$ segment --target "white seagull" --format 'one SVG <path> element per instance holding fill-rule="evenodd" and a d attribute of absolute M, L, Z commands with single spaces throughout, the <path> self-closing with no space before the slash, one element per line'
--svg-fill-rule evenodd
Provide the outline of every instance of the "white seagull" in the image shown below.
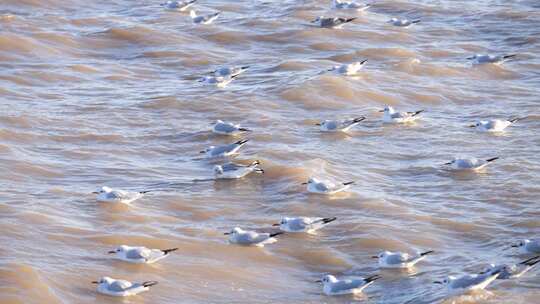
<path fill-rule="evenodd" d="M 516 54 L 504 55 L 496 55 L 480 54 L 476 54 L 472 56 L 467 58 L 468 60 L 472 60 L 472 63 L 476 65 L 485 64 L 492 64 L 499 65 L 517 56 Z"/>
<path fill-rule="evenodd" d="M 244 165 L 232 163 L 228 163 L 221 165 L 216 165 L 214 168 L 214 173 L 215 179 L 236 179 L 241 178 L 253 172 L 260 173 L 264 173 L 264 170 L 259 167 L 260 162 L 257 160 L 248 165 Z"/>
<path fill-rule="evenodd" d="M 156 262 L 168 256 L 170 252 L 176 251 L 179 248 L 165 249 L 164 250 L 158 249 L 151 249 L 144 247 L 133 247 L 125 245 L 121 245 L 114 250 L 107 252 L 110 254 L 115 254 L 115 258 L 124 261 L 131 263 L 140 264 L 151 264 Z"/>
<path fill-rule="evenodd" d="M 354 9 L 358 11 L 364 11 L 371 7 L 371 4 L 367 4 L 361 5 L 353 1 L 341 0 L 333 0 L 333 8 L 338 9 Z"/>
<path fill-rule="evenodd" d="M 141 283 L 132 283 L 128 281 L 124 280 L 119 280 L 108 277 L 104 277 L 97 281 L 93 281 L 92 283 L 97 285 L 97 292 L 111 296 L 123 297 L 135 295 L 149 290 L 149 286 L 150 287 L 155 285 L 159 283 L 155 281 L 149 281 Z"/>
<path fill-rule="evenodd" d="M 339 280 L 332 275 L 325 275 L 322 280 L 316 282 L 323 282 L 323 290 L 324 294 L 328 296 L 350 294 L 354 294 L 361 293 L 366 287 L 370 285 L 381 276 L 377 275 L 373 275 L 369 277 L 365 278 L 353 279 L 345 279 Z"/>
<path fill-rule="evenodd" d="M 336 120 L 325 120 L 315 125 L 320 126 L 320 130 L 323 132 L 346 132 L 350 130 L 350 129 L 358 124 L 362 121 L 366 119 L 365 117 L 360 117 L 352 119 Z"/>
<path fill-rule="evenodd" d="M 507 264 L 494 265 L 496 264 L 490 264 L 481 274 L 500 272 L 497 279 L 502 280 L 512 279 L 521 277 L 525 273 L 532 269 L 540 260 L 540 256 L 535 256 L 516 264 L 511 265 Z"/>
<path fill-rule="evenodd" d="M 223 233 L 226 235 L 229 235 L 229 243 L 247 246 L 251 246 L 264 247 L 264 245 L 274 243 L 278 241 L 274 237 L 278 235 L 284 234 L 284 232 L 266 233 L 260 233 L 253 231 L 247 231 L 242 229 L 238 227 L 236 227 L 230 231 L 232 232 Z"/>
<path fill-rule="evenodd" d="M 161 4 L 161 6 L 165 7 L 166 9 L 173 10 L 184 11 L 193 5 L 197 0 L 190 0 L 188 1 L 165 1 L 167 2 Z"/>
<path fill-rule="evenodd" d="M 317 217 L 284 217 L 279 221 L 281 223 L 273 224 L 273 226 L 279 226 L 281 231 L 294 233 L 298 233 L 305 232 L 311 234 L 324 227 L 328 224 L 336 220 L 336 217 L 323 218 Z"/>
<path fill-rule="evenodd" d="M 225 87 L 237 77 L 239 75 L 235 75 L 233 76 L 229 76 L 225 77 L 219 76 L 220 77 L 212 76 L 206 76 L 199 79 L 198 82 L 214 85 L 218 87 L 219 88 L 223 88 Z"/>
<path fill-rule="evenodd" d="M 407 123 L 412 122 L 419 118 L 419 114 L 421 114 L 425 110 L 421 110 L 413 112 L 397 112 L 393 107 L 389 106 L 385 106 L 384 110 L 379 111 L 384 112 L 383 119 L 383 123 L 395 123 L 393 124 L 402 123 Z"/>
<path fill-rule="evenodd" d="M 356 19 L 358 18 L 354 17 L 352 18 L 332 17 L 328 17 L 320 16 L 315 19 L 310 23 L 314 23 L 318 26 L 322 28 L 336 28 L 336 29 L 340 28 L 345 24 L 351 22 Z"/>
<path fill-rule="evenodd" d="M 248 139 L 244 139 L 230 144 L 227 144 L 219 146 L 211 146 L 202 151 L 199 152 L 202 154 L 206 154 L 206 157 L 209 158 L 225 157 L 230 156 L 237 153 L 238 150 L 249 141 Z"/>
<path fill-rule="evenodd" d="M 215 20 L 218 18 L 221 13 L 222 12 L 218 12 L 211 14 L 206 15 L 198 16 L 194 10 L 191 10 L 190 12 L 190 16 L 192 19 L 193 23 L 198 24 L 206 24 L 204 25 L 210 24 Z"/>
<path fill-rule="evenodd" d="M 408 27 L 412 25 L 420 22 L 421 20 L 418 19 L 414 20 L 400 19 L 396 18 L 393 18 L 388 21 L 388 22 L 395 26 L 402 27 Z"/>
<path fill-rule="evenodd" d="M 453 160 L 450 162 L 443 164 L 445 165 L 449 165 L 454 170 L 469 170 L 476 171 L 482 169 L 488 165 L 490 163 L 500 158 L 498 157 L 494 157 L 485 160 L 481 160 L 474 158 L 457 158 Z"/>
<path fill-rule="evenodd" d="M 337 65 L 329 69 L 328 71 L 332 71 L 338 74 L 348 76 L 353 76 L 358 74 L 358 73 L 363 67 L 367 62 L 369 60 L 365 60 L 348 64 Z"/>
<path fill-rule="evenodd" d="M 425 252 L 419 253 L 415 255 L 409 255 L 408 253 L 398 252 L 394 252 L 386 251 L 382 252 L 376 256 L 372 256 L 372 258 L 377 258 L 380 268 L 411 268 L 417 263 L 425 258 L 429 254 L 435 252 L 431 250 Z"/>
<path fill-rule="evenodd" d="M 217 77 L 226 77 L 237 76 L 245 72 L 249 67 L 250 66 L 242 66 L 238 67 L 225 67 L 219 68 L 212 72 Z"/>
<path fill-rule="evenodd" d="M 485 289 L 489 284 L 496 280 L 500 273 L 496 271 L 493 273 L 477 274 L 469 275 L 465 275 L 458 278 L 453 276 L 449 276 L 442 281 L 435 281 L 434 284 L 439 284 L 446 285 L 450 294 L 458 294 L 476 291 Z"/>
<path fill-rule="evenodd" d="M 144 196 L 144 194 L 150 191 L 144 191 L 134 192 L 122 190 L 114 189 L 110 188 L 106 186 L 104 186 L 98 191 L 92 193 L 97 195 L 97 201 L 101 202 L 112 203 L 118 203 L 129 204 L 134 201 Z"/>
<path fill-rule="evenodd" d="M 476 130 L 483 132 L 501 132 L 509 126 L 514 123 L 518 121 L 524 119 L 522 118 L 513 118 L 515 119 L 503 120 L 496 119 L 494 120 L 485 120 L 479 121 L 474 124 L 473 124 L 468 127 L 476 128 Z"/>
<path fill-rule="evenodd" d="M 307 191 L 311 193 L 325 194 L 329 195 L 337 193 L 343 191 L 347 190 L 350 186 L 355 183 L 354 181 L 346 182 L 337 185 L 331 182 L 327 181 L 321 181 L 314 177 L 313 177 L 308 180 L 309 181 L 301 184 L 303 185 L 307 185 Z"/>
<path fill-rule="evenodd" d="M 212 132 L 217 134 L 224 135 L 237 135 L 246 132 L 251 132 L 251 130 L 242 127 L 238 124 L 234 124 L 229 122 L 225 122 L 221 120 L 217 120 L 215 124 L 214 124 L 212 128 Z"/>
<path fill-rule="evenodd" d="M 519 248 L 520 252 L 526 254 L 532 253 L 539 254 L 540 252 L 540 239 L 533 240 L 525 239 L 511 246 L 511 247 L 515 248 Z"/>

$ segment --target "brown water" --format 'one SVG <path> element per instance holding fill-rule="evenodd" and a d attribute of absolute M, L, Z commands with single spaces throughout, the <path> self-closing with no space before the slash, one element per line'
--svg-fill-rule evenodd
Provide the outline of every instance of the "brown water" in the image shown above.
<path fill-rule="evenodd" d="M 453 274 L 478 271 L 486 262 L 516 262 L 523 258 L 506 249 L 513 240 L 540 233 L 538 204 L 540 171 L 539 98 L 540 6 L 537 1 L 377 1 L 370 11 L 342 30 L 317 29 L 306 25 L 315 15 L 349 15 L 343 12 L 329 11 L 329 1 L 200 1 L 199 11 L 224 11 L 213 26 L 193 26 L 187 14 L 163 11 L 158 1 L 2 0 L 0 4 L 0 161 L 1 175 L 0 226 L 0 303 L 347 303 L 357 300 L 368 303 L 439 303 L 446 293 L 431 281 Z M 208 125 L 217 119 L 232 121 L 254 129 L 238 161 L 260 160 L 266 173 L 231 182 L 193 181 L 210 178 L 213 164 L 199 159 L 199 149 L 233 140 L 210 134 Z M 383 278 L 368 288 L 364 296 L 325 297 L 315 281 L 325 274 L 365 275 L 379 271 L 371 256 L 384 249 L 410 251 L 434 248 L 436 254 L 422 262 L 413 273 L 381 271 Z M 254 229 L 267 227 L 284 215 L 337 216 L 339 220 L 315 235 L 287 235 L 265 249 L 230 246 L 222 233 L 235 226 Z M 540 283 L 537 270 L 521 279 L 494 284 L 487 293 L 444 300 L 448 303 L 539 303 Z M 181 249 L 157 265 L 130 265 L 112 260 L 104 253 L 119 244 Z M 104 275 L 136 281 L 157 280 L 160 284 L 141 296 L 121 300 L 98 295 L 90 282 Z M 159 189 L 128 207 L 100 205 L 90 193 L 103 185 L 136 190 Z M 358 182 L 349 193 L 328 197 L 309 196 L 300 184 L 313 175 Z M 251 65 L 251 69 L 222 90 L 197 84 L 194 80 L 221 65 Z M 500 156 L 500 160 L 480 174 L 453 174 L 442 169 L 441 164 L 458 155 L 482 158 Z M 383 126 L 379 111 L 386 103 L 404 110 L 427 109 L 423 119 L 411 127 Z M 322 135 L 313 124 L 321 119 L 361 115 L 369 118 L 348 135 Z M 513 116 L 528 116 L 499 136 L 474 132 L 465 126 L 480 118 L 507 118 Z M 519 53 L 518 59 L 503 66 L 471 67 L 464 58 L 476 53 Z M 348 78 L 318 73 L 336 64 L 362 59 L 370 59 L 360 77 Z M 420 17 L 423 23 L 407 29 L 395 28 L 385 23 L 391 16 Z"/>

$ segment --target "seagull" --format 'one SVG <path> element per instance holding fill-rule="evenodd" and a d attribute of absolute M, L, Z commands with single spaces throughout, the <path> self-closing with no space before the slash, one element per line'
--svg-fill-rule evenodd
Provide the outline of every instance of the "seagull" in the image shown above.
<path fill-rule="evenodd" d="M 264 173 L 264 170 L 259 167 L 260 162 L 257 160 L 250 164 L 246 166 L 246 165 L 237 164 L 233 163 L 228 163 L 221 165 L 215 165 L 214 170 L 215 179 L 236 179 L 241 178 L 251 173 L 251 172 Z"/>
<path fill-rule="evenodd" d="M 97 194 L 97 200 L 101 202 L 112 203 L 118 203 L 129 204 L 134 201 L 144 196 L 144 194 L 150 192 L 148 191 L 132 192 L 123 190 L 113 189 L 106 186 L 103 186 L 100 191 L 93 192 L 93 194 Z"/>
<path fill-rule="evenodd" d="M 515 248 L 519 248 L 521 252 L 526 254 L 531 253 L 536 253 L 536 254 L 540 253 L 540 239 L 533 240 L 525 239 L 516 244 L 512 245 L 511 247 Z"/>
<path fill-rule="evenodd" d="M 385 251 L 376 256 L 372 256 L 372 258 L 377 258 L 380 268 L 411 268 L 417 263 L 425 258 L 429 254 L 435 252 L 431 250 L 429 251 L 423 252 L 416 255 L 412 256 L 407 253 L 399 252 L 395 252 Z"/>
<path fill-rule="evenodd" d="M 495 271 L 494 273 L 476 274 L 470 275 L 470 274 L 462 276 L 458 278 L 451 276 L 448 277 L 442 281 L 435 281 L 434 284 L 439 284 L 446 285 L 448 289 L 451 294 L 457 294 L 481 290 L 485 289 L 489 284 L 496 280 L 500 273 L 500 271 Z"/>
<path fill-rule="evenodd" d="M 498 157 L 494 157 L 484 160 L 479 160 L 475 158 L 467 158 L 463 159 L 457 158 L 453 160 L 450 162 L 443 164 L 445 165 L 449 165 L 451 166 L 453 170 L 471 170 L 476 171 L 481 169 L 488 165 L 489 163 L 498 159 L 500 158 Z"/>
<path fill-rule="evenodd" d="M 315 125 L 320 126 L 320 130 L 323 132 L 346 132 L 350 129 L 358 124 L 362 121 L 366 119 L 364 116 L 352 119 L 336 120 L 325 120 Z"/>
<path fill-rule="evenodd" d="M 227 144 L 219 146 L 211 146 L 206 149 L 202 151 L 199 152 L 202 154 L 206 154 L 207 159 L 208 158 L 213 158 L 230 156 L 234 154 L 245 144 L 249 141 L 248 139 L 244 139 L 230 144 Z"/>
<path fill-rule="evenodd" d="M 359 62 L 355 62 L 348 64 L 339 65 L 335 66 L 328 70 L 329 71 L 333 71 L 338 74 L 348 76 L 353 76 L 358 74 L 358 73 L 367 62 L 368 61 L 367 59 Z"/>
<path fill-rule="evenodd" d="M 117 259 L 128 262 L 138 264 L 151 264 L 156 262 L 168 256 L 169 253 L 177 250 L 179 248 L 165 249 L 164 250 L 158 249 L 151 249 L 144 247 L 134 247 L 122 245 L 113 250 L 108 252 L 108 254 L 115 254 Z"/>
<path fill-rule="evenodd" d="M 221 120 L 217 120 L 215 124 L 213 125 L 212 132 L 217 134 L 224 135 L 236 135 L 245 132 L 251 132 L 251 130 L 244 128 L 237 124 L 236 125 L 232 123 L 228 122 L 225 122 Z"/>
<path fill-rule="evenodd" d="M 279 223 L 272 225 L 275 226 L 279 226 L 281 231 L 294 233 L 305 232 L 311 234 L 324 227 L 328 224 L 336 220 L 336 217 L 325 218 L 315 217 L 283 217 Z"/>
<path fill-rule="evenodd" d="M 274 243 L 278 241 L 274 237 L 278 235 L 284 234 L 284 232 L 266 233 L 260 233 L 253 231 L 246 231 L 238 227 L 236 227 L 230 231 L 232 232 L 223 233 L 226 235 L 229 235 L 229 243 L 247 246 L 251 246 L 264 247 L 264 245 Z"/>
<path fill-rule="evenodd" d="M 216 20 L 221 13 L 222 12 L 218 12 L 211 14 L 202 16 L 198 16 L 194 10 L 191 10 L 190 12 L 190 16 L 195 24 L 206 24 L 204 25 L 210 24 L 215 20 Z"/>
<path fill-rule="evenodd" d="M 335 17 L 330 17 L 326 18 L 322 16 L 318 16 L 315 20 L 311 21 L 311 23 L 316 23 L 319 27 L 324 28 L 340 28 L 345 24 L 357 19 L 356 17 L 349 18 Z"/>
<path fill-rule="evenodd" d="M 306 183 L 302 183 L 303 185 L 307 185 L 307 191 L 311 193 L 325 194 L 329 195 L 337 193 L 348 189 L 351 185 L 355 183 L 354 181 L 346 182 L 337 185 L 328 181 L 321 181 L 316 178 L 312 177 Z"/>
<path fill-rule="evenodd" d="M 135 295 L 149 290 L 149 286 L 150 287 L 155 285 L 159 283 L 155 281 L 148 281 L 141 283 L 132 283 L 128 281 L 124 280 L 118 280 L 108 277 L 104 277 L 97 281 L 91 282 L 98 285 L 96 290 L 100 293 L 112 296 L 122 297 Z"/>
<path fill-rule="evenodd" d="M 522 118 L 513 118 L 515 119 L 504 120 L 494 119 L 496 120 L 479 121 L 474 124 L 473 124 L 468 127 L 476 128 L 476 130 L 483 132 L 501 132 L 509 126 L 514 123 L 518 121 L 524 119 Z"/>
<path fill-rule="evenodd" d="M 401 19 L 395 18 L 393 18 L 388 21 L 388 22 L 395 26 L 404 27 L 408 27 L 412 25 L 420 22 L 421 20 L 418 19 L 414 20 Z"/>
<path fill-rule="evenodd" d="M 249 67 L 250 66 L 242 66 L 240 67 L 224 67 L 217 69 L 216 70 L 212 72 L 217 77 L 226 77 L 237 76 L 246 71 Z"/>
<path fill-rule="evenodd" d="M 239 75 L 234 75 L 232 76 L 222 77 L 210 76 L 206 76 L 199 79 L 198 82 L 215 85 L 220 88 L 223 88 L 227 86 L 234 78 L 238 76 Z"/>
<path fill-rule="evenodd" d="M 353 1 L 341 0 L 333 0 L 333 8 L 338 9 L 355 9 L 358 11 L 364 11 L 371 7 L 371 4 L 369 4 L 361 5 Z"/>
<path fill-rule="evenodd" d="M 383 118 L 383 122 L 386 123 L 407 123 L 412 122 L 419 118 L 419 114 L 425 111 L 421 110 L 413 112 L 396 112 L 393 107 L 389 106 L 385 106 L 384 110 L 379 111 L 384 113 Z"/>
<path fill-rule="evenodd" d="M 481 274 L 500 272 L 497 279 L 501 280 L 505 280 L 509 279 L 518 278 L 531 269 L 540 261 L 540 256 L 537 256 L 530 258 L 521 262 L 517 264 L 510 265 L 506 264 L 496 265 L 491 263 Z"/>
<path fill-rule="evenodd" d="M 366 278 L 352 279 L 347 279 L 339 280 L 332 275 L 325 275 L 322 280 L 316 282 L 322 282 L 324 286 L 323 289 L 324 294 L 328 296 L 337 295 L 350 294 L 354 294 L 361 293 L 366 287 L 370 285 L 381 276 L 377 275 L 373 275 Z"/>
<path fill-rule="evenodd" d="M 197 0 L 190 0 L 188 1 L 165 1 L 167 2 L 161 4 L 161 6 L 163 6 L 167 9 L 173 10 L 184 11 L 193 5 Z"/>
<path fill-rule="evenodd" d="M 496 55 L 480 54 L 476 54 L 472 56 L 467 58 L 468 60 L 472 60 L 472 63 L 476 65 L 483 64 L 494 64 L 499 65 L 517 56 L 516 54 L 502 55 Z"/>

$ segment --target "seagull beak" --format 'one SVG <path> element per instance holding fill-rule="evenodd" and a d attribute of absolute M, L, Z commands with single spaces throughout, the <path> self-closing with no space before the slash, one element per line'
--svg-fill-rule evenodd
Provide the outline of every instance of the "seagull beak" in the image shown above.
<path fill-rule="evenodd" d="M 225 232 L 224 235 L 230 235 L 232 233 L 228 232 Z"/>
<path fill-rule="evenodd" d="M 305 182 L 303 183 L 301 184 L 303 185 L 307 185 L 309 183 Z"/>
<path fill-rule="evenodd" d="M 440 281 L 435 281 L 432 283 L 437 284 L 444 284 Z"/>
<path fill-rule="evenodd" d="M 444 163 L 444 165 L 451 165 L 453 163 L 451 162 L 447 162 L 449 163 Z"/>
<path fill-rule="evenodd" d="M 202 154 L 207 152 L 206 151 L 201 151 L 198 153 Z"/>
<path fill-rule="evenodd" d="M 280 226 L 280 224 L 276 223 L 274 224 L 271 225 L 273 226 Z"/>
<path fill-rule="evenodd" d="M 93 281 L 90 283 L 95 284 L 99 284 L 99 282 L 97 281 Z"/>
<path fill-rule="evenodd" d="M 468 57 L 465 59 L 470 60 L 474 59 L 474 57 Z"/>
<path fill-rule="evenodd" d="M 322 283 L 322 280 L 317 280 L 314 282 L 318 283 Z"/>
<path fill-rule="evenodd" d="M 99 192 L 92 192 L 92 194 L 99 194 Z"/>
<path fill-rule="evenodd" d="M 380 110 L 377 112 L 384 112 L 384 110 Z"/>
<path fill-rule="evenodd" d="M 475 125 L 469 125 L 468 127 L 469 127 L 473 128 L 477 126 Z"/>
<path fill-rule="evenodd" d="M 323 124 L 319 123 L 314 124 L 317 126 L 321 126 Z"/>
<path fill-rule="evenodd" d="M 371 258 L 378 258 L 376 259 L 380 258 L 377 256 L 372 256 Z"/>
<path fill-rule="evenodd" d="M 512 248 L 517 248 L 520 246 L 515 244 L 510 246 Z"/>
<path fill-rule="evenodd" d="M 108 251 L 108 254 L 114 254 L 117 252 L 115 251 Z"/>

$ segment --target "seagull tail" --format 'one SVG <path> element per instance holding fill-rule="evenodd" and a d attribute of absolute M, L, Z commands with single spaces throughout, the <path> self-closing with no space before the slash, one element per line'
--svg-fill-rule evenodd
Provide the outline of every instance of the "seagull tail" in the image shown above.
<path fill-rule="evenodd" d="M 284 234 L 284 232 L 280 231 L 281 232 L 270 233 L 270 237 L 273 237 Z"/>
<path fill-rule="evenodd" d="M 169 248 L 171 249 L 166 249 L 160 250 L 165 254 L 169 254 L 169 253 L 177 250 L 180 248 Z"/>
<path fill-rule="evenodd" d="M 521 120 L 525 119 L 527 117 L 517 117 L 515 118 L 507 120 L 512 123 L 514 123 Z"/>
<path fill-rule="evenodd" d="M 355 181 L 349 181 L 351 182 L 347 182 L 341 183 L 346 186 L 348 185 L 351 185 L 355 183 Z"/>
<path fill-rule="evenodd" d="M 498 157 L 494 157 L 492 158 L 486 159 L 486 162 L 491 162 L 496 160 L 500 158 Z"/>
<path fill-rule="evenodd" d="M 372 282 L 376 280 L 381 278 L 381 276 L 377 274 L 370 276 L 366 278 L 364 278 L 364 281 L 367 283 Z"/>
<path fill-rule="evenodd" d="M 420 253 L 420 256 L 425 256 L 434 252 L 433 250 L 428 250 L 430 251 L 427 251 Z"/>
<path fill-rule="evenodd" d="M 419 114 L 424 112 L 426 110 L 420 110 L 418 111 L 417 111 L 413 113 L 412 112 L 412 116 L 417 116 Z"/>
<path fill-rule="evenodd" d="M 349 18 L 345 20 L 345 23 L 351 22 L 357 19 L 357 17 L 351 17 L 353 18 Z"/>
<path fill-rule="evenodd" d="M 196 2 L 197 1 L 199 0 L 191 0 L 186 3 L 191 4 L 192 4 Z"/>
<path fill-rule="evenodd" d="M 153 191 L 151 190 L 146 190 L 144 191 L 139 191 L 140 194 L 145 194 Z"/>
<path fill-rule="evenodd" d="M 517 54 L 511 54 L 507 55 L 505 55 L 504 54 L 503 59 L 508 59 L 513 58 L 517 56 Z"/>
<path fill-rule="evenodd" d="M 158 284 L 158 282 L 156 281 L 145 281 L 147 282 L 143 282 L 141 285 L 145 287 L 148 287 L 153 286 Z"/>
<path fill-rule="evenodd" d="M 242 145 L 248 142 L 250 140 L 246 139 L 242 139 L 244 140 L 240 140 L 234 143 L 236 145 Z"/>
<path fill-rule="evenodd" d="M 336 217 L 331 217 L 329 218 L 323 218 L 322 221 L 325 225 L 326 224 L 334 221 L 338 218 Z"/>
<path fill-rule="evenodd" d="M 525 265 L 531 267 L 540 262 L 540 256 L 535 256 L 519 263 L 520 264 Z"/>
<path fill-rule="evenodd" d="M 363 65 L 368 62 L 368 59 L 365 59 L 361 61 L 360 64 L 361 65 Z"/>

